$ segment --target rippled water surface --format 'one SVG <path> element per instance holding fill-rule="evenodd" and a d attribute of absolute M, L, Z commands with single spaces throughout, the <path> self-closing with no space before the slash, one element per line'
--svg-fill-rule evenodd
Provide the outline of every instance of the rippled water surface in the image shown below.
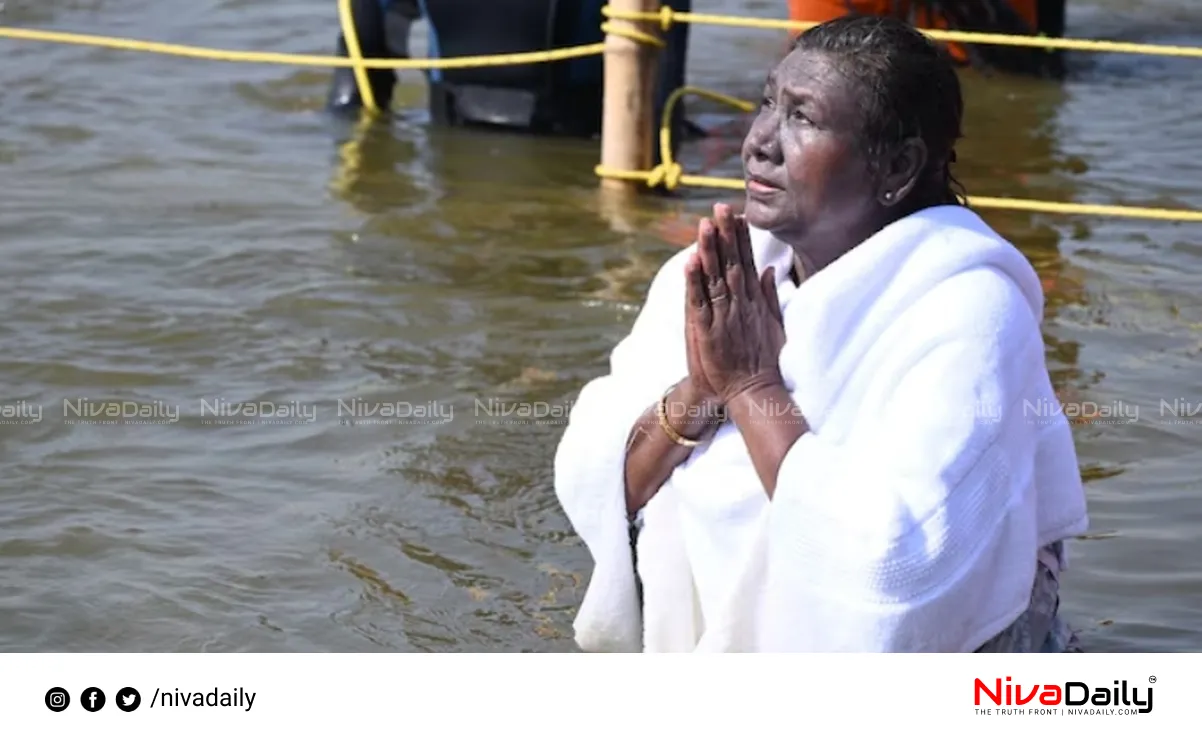
<path fill-rule="evenodd" d="M 687 238 L 693 218 L 728 193 L 694 192 L 674 200 L 648 200 L 642 213 L 619 221 L 602 209 L 591 173 L 597 145 L 438 131 L 425 125 L 421 78 L 408 74 L 394 122 L 364 129 L 332 121 L 321 111 L 328 72 L 198 61 L 0 39 L 0 273 L 0 399 L 10 404 L 0 440 L 0 649 L 49 651 L 572 650 L 570 621 L 591 566 L 559 509 L 551 487 L 551 456 L 561 428 L 535 422 L 563 411 L 502 408 L 520 402 L 568 405 L 580 385 L 605 369 L 609 349 L 627 331 L 652 272 Z M 1202 427 L 1159 415 L 1160 398 L 1202 402 L 1202 228 L 1179 224 L 989 212 L 986 217 L 1025 250 L 1039 268 L 1050 297 L 1046 331 L 1057 380 L 1071 400 L 1141 405 L 1139 420 L 1122 426 L 1083 422 L 1076 430 L 1098 538 L 1076 542 L 1063 604 L 1093 650 L 1190 651 L 1202 640 L 1202 504 L 1195 492 Z M 973 194 L 1202 208 L 1202 64 L 1198 60 L 1078 56 L 1064 84 L 966 75 L 970 109 L 960 173 Z M 333 1 L 7 0 L 0 23 L 241 49 L 328 53 L 337 34 Z M 1071 2 L 1071 35 L 1202 45 L 1202 9 L 1189 0 Z M 692 38 L 691 82 L 751 98 L 784 41 L 779 34 L 703 27 Z M 424 425 L 339 425 L 338 400 L 422 404 Z M 86 408 L 63 409 L 63 400 L 144 402 L 147 424 L 99 425 Z M 689 165 L 735 174 L 733 138 L 685 150 Z M 222 401 L 292 405 L 274 424 L 239 425 Z M 702 0 L 697 9 L 782 17 L 783 1 Z M 703 109 L 708 124 L 727 115 Z"/>

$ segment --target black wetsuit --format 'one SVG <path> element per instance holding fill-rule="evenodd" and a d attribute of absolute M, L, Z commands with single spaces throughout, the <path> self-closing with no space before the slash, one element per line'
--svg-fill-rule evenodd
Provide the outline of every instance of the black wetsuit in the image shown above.
<path fill-rule="evenodd" d="M 351 0 L 362 54 L 369 58 L 408 58 L 408 36 L 413 22 L 424 17 L 430 26 L 428 57 L 437 58 L 528 51 L 593 43 L 603 40 L 601 8 L 605 0 L 431 0 Z M 436 124 L 497 126 L 534 133 L 590 137 L 600 133 L 603 92 L 603 61 L 599 55 L 545 64 L 427 71 L 430 111 Z M 677 24 L 665 34 L 666 47 L 661 55 L 657 115 L 670 92 L 685 84 L 688 24 Z M 336 69 L 328 100 L 331 111 L 356 111 L 362 104 L 353 70 L 346 68 Z M 388 107 L 397 78 L 393 70 L 368 70 L 373 96 L 381 107 Z M 685 123 L 683 104 L 675 108 L 673 142 L 697 130 Z M 668 4 L 680 11 L 691 11 L 691 0 L 671 0 Z M 338 53 L 347 55 L 345 39 L 339 36 Z"/>

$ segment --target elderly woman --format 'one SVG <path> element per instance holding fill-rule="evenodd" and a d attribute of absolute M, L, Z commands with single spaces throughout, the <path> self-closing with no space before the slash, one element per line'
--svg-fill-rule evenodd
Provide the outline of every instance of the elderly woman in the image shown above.
<path fill-rule="evenodd" d="M 1084 532 L 1088 520 L 1071 430 L 1055 408 L 1040 329 L 1044 301 L 1038 278 L 1022 254 L 961 203 L 950 170 L 963 116 L 959 82 L 949 60 L 928 39 L 899 20 L 862 17 L 836 19 L 805 32 L 771 74 L 743 148 L 747 202 L 741 217 L 722 204 L 699 226 L 697 242 L 660 269 L 632 329 L 612 352 L 610 372 L 583 388 L 555 456 L 555 485 L 561 504 L 597 564 L 575 623 L 577 643 L 587 651 L 697 651 L 1056 652 L 1075 649 L 1074 637 L 1058 615 L 1058 580 L 1064 565 L 1063 540 Z"/>

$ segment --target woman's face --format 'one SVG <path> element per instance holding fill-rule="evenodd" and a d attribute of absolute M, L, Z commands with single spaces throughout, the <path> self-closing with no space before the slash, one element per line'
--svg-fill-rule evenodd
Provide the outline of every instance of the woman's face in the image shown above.
<path fill-rule="evenodd" d="M 760 110 L 744 141 L 742 152 L 747 191 L 746 216 L 751 225 L 771 232 L 794 247 L 832 251 L 876 221 L 882 204 L 857 136 L 860 118 L 855 87 L 824 54 L 797 50 L 785 58 L 768 77 Z"/>

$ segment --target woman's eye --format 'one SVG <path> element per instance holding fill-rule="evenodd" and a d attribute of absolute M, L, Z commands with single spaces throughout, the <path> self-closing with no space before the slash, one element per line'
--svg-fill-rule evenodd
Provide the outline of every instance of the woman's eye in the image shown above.
<path fill-rule="evenodd" d="M 798 109 L 794 109 L 790 114 L 790 118 L 793 120 L 807 123 L 811 121 L 802 111 Z"/>
<path fill-rule="evenodd" d="M 760 104 L 762 109 L 771 108 L 773 104 L 772 98 L 768 96 L 764 96 L 761 100 Z"/>

